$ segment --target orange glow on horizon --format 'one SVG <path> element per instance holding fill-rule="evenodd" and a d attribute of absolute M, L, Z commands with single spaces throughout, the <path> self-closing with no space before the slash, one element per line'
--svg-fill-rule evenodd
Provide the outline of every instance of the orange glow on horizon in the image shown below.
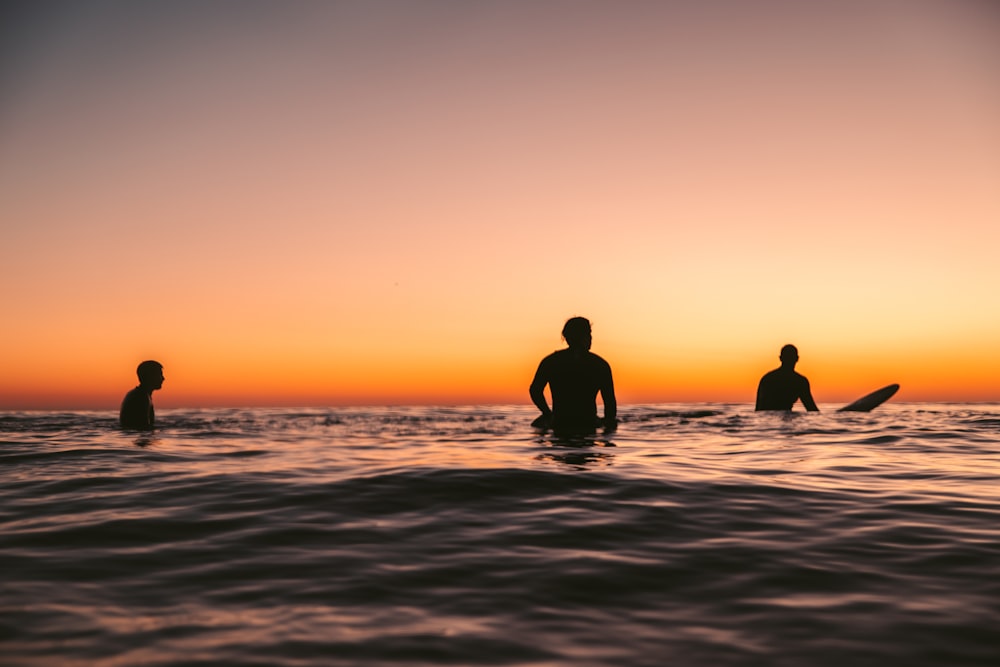
<path fill-rule="evenodd" d="M 531 404 L 526 391 L 538 360 L 551 349 L 543 349 L 530 358 L 527 351 L 515 358 L 498 356 L 457 360 L 442 356 L 408 361 L 399 357 L 378 360 L 364 359 L 289 360 L 248 362 L 206 358 L 196 361 L 163 357 L 166 381 L 154 398 L 159 407 L 232 407 L 275 406 Z M 823 358 L 799 348 L 803 356 L 797 369 L 810 378 L 817 402 L 831 404 L 847 402 L 884 385 L 898 382 L 903 388 L 893 400 L 911 402 L 938 401 L 997 402 L 996 378 L 1000 372 L 1000 362 L 979 363 L 968 353 L 912 364 L 908 355 L 882 354 L 877 360 L 840 353 Z M 714 358 L 663 359 L 654 364 L 610 350 L 594 348 L 613 363 L 618 399 L 623 411 L 630 404 L 714 402 L 753 403 L 759 376 L 777 366 L 776 355 L 757 354 L 738 361 L 731 357 Z M 19 376 L 15 367 L 0 383 L 0 405 L 5 409 L 116 409 L 124 393 L 136 383 L 133 368 L 125 367 L 118 354 L 118 368 L 112 373 L 94 360 L 71 368 L 41 369 L 32 377 Z M 55 374 L 61 378 L 57 385 L 47 379 Z"/>

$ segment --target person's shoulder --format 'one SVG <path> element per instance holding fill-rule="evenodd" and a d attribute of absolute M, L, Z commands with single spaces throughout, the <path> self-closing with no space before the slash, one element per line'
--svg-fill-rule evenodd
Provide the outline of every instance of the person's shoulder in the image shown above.
<path fill-rule="evenodd" d="M 602 366 L 610 368 L 610 364 L 602 357 L 597 354 L 592 352 L 588 352 L 589 358 L 591 361 L 597 363 Z"/>
<path fill-rule="evenodd" d="M 137 386 L 127 392 L 123 400 L 123 403 L 130 403 L 141 402 L 146 403 L 149 399 L 149 395 L 145 392 L 141 386 Z"/>
<path fill-rule="evenodd" d="M 545 356 L 539 363 L 539 370 L 542 371 L 550 369 L 555 365 L 559 364 L 564 350 L 557 350 Z"/>
<path fill-rule="evenodd" d="M 568 350 L 563 349 L 557 350 L 550 353 L 543 358 L 541 363 L 550 362 L 559 359 L 564 356 L 567 351 Z"/>

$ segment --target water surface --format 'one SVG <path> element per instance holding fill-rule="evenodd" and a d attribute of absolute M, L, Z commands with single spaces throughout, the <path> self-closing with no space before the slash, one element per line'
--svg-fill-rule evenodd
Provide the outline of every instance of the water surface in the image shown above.
<path fill-rule="evenodd" d="M 624 406 L 619 432 L 574 442 L 557 441 L 529 429 L 530 407 L 287 409 L 160 411 L 161 427 L 153 434 L 122 433 L 112 412 L 0 413 L 0 663 L 20 665 L 657 665 L 1000 665 L 1000 405 L 892 403 L 868 413 L 760 414 L 741 404 Z"/>

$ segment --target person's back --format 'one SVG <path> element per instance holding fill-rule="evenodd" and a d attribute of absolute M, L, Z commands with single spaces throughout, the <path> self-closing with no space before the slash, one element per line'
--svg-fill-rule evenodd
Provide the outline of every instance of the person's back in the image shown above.
<path fill-rule="evenodd" d="M 589 321 L 583 318 L 573 318 L 566 323 L 562 334 L 570 347 L 552 353 L 543 359 L 539 365 L 529 390 L 532 400 L 543 413 L 536 421 L 535 426 L 548 426 L 559 433 L 592 433 L 602 423 L 597 414 L 596 398 L 599 392 L 603 400 L 605 413 L 604 424 L 606 428 L 613 429 L 617 423 L 617 408 L 610 365 L 598 355 L 590 352 L 591 334 Z M 552 398 L 552 407 L 550 411 L 545 399 L 544 388 L 548 384 Z"/>
<path fill-rule="evenodd" d="M 596 399 L 600 389 L 610 381 L 611 373 L 609 364 L 597 355 L 588 351 L 579 352 L 569 349 L 554 352 L 541 362 L 544 367 L 542 373 L 548 378 L 552 397 L 552 429 L 557 430 L 585 431 L 594 429 L 599 423 L 597 412 Z"/>
<path fill-rule="evenodd" d="M 164 380 L 162 369 L 162 365 L 155 361 L 144 361 L 136 368 L 140 384 L 126 394 L 121 404 L 119 417 L 120 425 L 124 428 L 146 430 L 153 429 L 155 422 L 155 415 L 152 399 L 152 392 L 161 388 Z"/>
<path fill-rule="evenodd" d="M 785 345 L 782 349 L 779 358 L 782 364 L 779 368 L 766 373 L 759 382 L 755 407 L 757 411 L 773 410 L 790 411 L 797 400 L 801 400 L 805 408 L 809 411 L 817 411 L 818 409 L 812 396 L 809 382 L 807 378 L 794 370 L 798 357 L 797 349 L 792 345 Z"/>

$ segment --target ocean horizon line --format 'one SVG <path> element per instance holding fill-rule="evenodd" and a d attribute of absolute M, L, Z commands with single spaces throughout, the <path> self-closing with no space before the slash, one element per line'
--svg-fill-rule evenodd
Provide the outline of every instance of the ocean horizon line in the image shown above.
<path fill-rule="evenodd" d="M 376 410 L 410 408 L 417 409 L 453 409 L 520 408 L 530 412 L 535 407 L 528 403 L 482 402 L 478 403 L 402 403 L 319 404 L 229 404 L 207 405 L 157 405 L 157 412 L 212 410 L 358 410 L 369 409 Z M 0 414 L 23 413 L 72 413 L 81 412 L 96 413 L 105 412 L 118 414 L 118 406 L 96 407 L 80 407 L 57 406 L 53 407 L 0 407 Z M 742 405 L 753 411 L 753 401 L 698 400 L 671 401 L 667 400 L 619 404 L 620 409 L 626 411 L 630 408 L 641 408 L 665 405 L 713 405 L 735 407 Z M 938 400 L 934 401 L 904 400 L 893 400 L 876 409 L 879 410 L 893 406 L 935 406 L 939 405 L 988 406 L 1000 406 L 1000 400 Z M 817 404 L 833 411 L 845 401 L 822 401 Z M 791 412 L 806 412 L 800 409 Z"/>

